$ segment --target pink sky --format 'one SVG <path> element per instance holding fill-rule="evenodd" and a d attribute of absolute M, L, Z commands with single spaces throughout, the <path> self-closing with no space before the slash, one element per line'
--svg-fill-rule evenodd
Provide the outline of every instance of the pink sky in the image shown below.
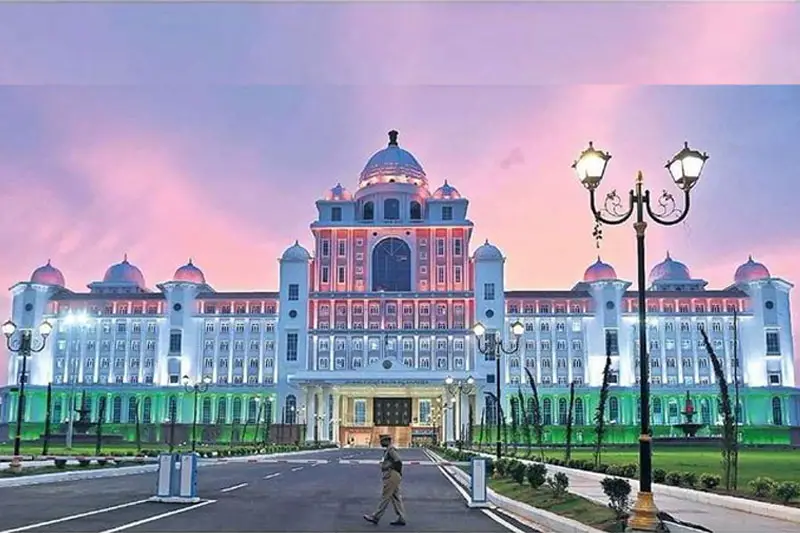
<path fill-rule="evenodd" d="M 684 87 L 661 88 L 644 84 L 790 82 L 800 78 L 796 6 L 787 4 L 532 5 L 400 5 L 254 6 L 245 31 L 235 32 L 238 12 L 216 17 L 211 6 L 150 6 L 162 10 L 194 9 L 197 19 L 185 16 L 180 31 L 159 26 L 142 5 L 136 22 L 107 6 L 0 8 L 16 35 L 0 40 L 0 110 L 0 178 L 5 183 L 0 239 L 9 244 L 0 256 L 0 283 L 9 288 L 49 258 L 64 272 L 70 289 L 81 290 L 126 253 L 152 286 L 166 279 L 191 256 L 217 289 L 276 289 L 278 255 L 297 238 L 308 247 L 315 200 L 337 182 L 354 189 L 359 171 L 371 153 L 385 145 L 385 131 L 398 128 L 401 145 L 419 157 L 434 188 L 446 178 L 471 200 L 470 217 L 476 224 L 473 246 L 488 238 L 506 253 L 508 288 L 570 288 L 596 254 L 586 194 L 568 167 L 590 139 L 614 154 L 604 189 L 628 190 L 639 168 L 656 194 L 671 184 L 662 164 L 686 141 L 712 155 L 687 223 L 672 229 L 654 228 L 648 236 L 648 264 L 659 262 L 666 250 L 716 287 L 729 285 L 735 268 L 751 253 L 777 276 L 793 281 L 800 270 L 800 254 L 791 212 L 776 207 L 789 192 L 799 192 L 789 155 L 799 127 L 790 118 L 800 112 L 800 93 L 791 90 Z M 633 229 L 607 228 L 600 253 L 625 279 L 635 279 Z M 772 190 L 758 187 L 747 165 L 771 172 Z M 57 10 L 63 15 L 45 29 L 42 17 Z M 225 26 L 230 41 L 208 40 Z M 284 31 L 257 31 L 278 21 Z M 0 309 L 9 310 L 7 294 L 2 294 Z"/>

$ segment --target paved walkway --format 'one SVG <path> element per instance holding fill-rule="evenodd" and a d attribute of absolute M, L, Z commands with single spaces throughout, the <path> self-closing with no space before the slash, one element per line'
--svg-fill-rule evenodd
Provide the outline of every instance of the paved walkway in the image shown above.
<path fill-rule="evenodd" d="M 753 533 L 758 532 L 783 533 L 800 533 L 800 524 L 753 514 L 710 504 L 693 501 L 691 491 L 686 491 L 686 498 L 680 498 L 676 496 L 659 494 L 657 485 L 654 489 L 655 502 L 659 510 L 666 512 L 680 520 L 705 526 L 717 533 Z M 570 479 L 569 491 L 602 504 L 608 504 L 608 499 L 604 494 L 597 477 L 582 471 L 547 464 L 549 473 L 557 471 L 565 473 Z M 630 479 L 633 495 L 638 491 L 638 481 Z M 532 461 L 521 460 L 527 464 Z"/>

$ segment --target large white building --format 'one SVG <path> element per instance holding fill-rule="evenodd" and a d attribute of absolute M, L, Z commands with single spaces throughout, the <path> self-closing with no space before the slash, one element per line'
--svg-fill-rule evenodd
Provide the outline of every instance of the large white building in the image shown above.
<path fill-rule="evenodd" d="M 99 402 L 106 402 L 106 423 L 126 425 L 138 411 L 141 423 L 158 425 L 174 416 L 181 422 L 191 421 L 192 405 L 182 379 L 211 381 L 200 405 L 200 423 L 208 427 L 255 422 L 259 402 L 265 400 L 272 424 L 303 425 L 306 438 L 368 444 L 377 432 L 392 431 L 400 442 L 441 430 L 451 440 L 468 421 L 495 420 L 484 394 L 495 390 L 495 360 L 480 353 L 470 328 L 478 320 L 513 344 L 510 325 L 518 320 L 525 326 L 516 353 L 502 357 L 503 401 L 529 393 L 526 368 L 539 384 L 545 422 L 554 428 L 565 423 L 568 383 L 577 384 L 575 423 L 590 426 L 607 350 L 612 355 L 613 385 L 608 415 L 620 427 L 629 427 L 633 438 L 638 417 L 637 299 L 629 281 L 618 279 L 613 267 L 597 259 L 574 287 L 561 290 L 517 290 L 505 287 L 505 256 L 487 240 L 469 255 L 473 224 L 468 217 L 468 201 L 447 181 L 432 191 L 426 173 L 413 155 L 398 146 L 396 132 L 389 132 L 390 144 L 370 157 L 352 194 L 339 183 L 317 202 L 318 217 L 311 225 L 315 246 L 310 252 L 296 242 L 280 257 L 280 285 L 277 291 L 219 292 L 192 261 L 178 269 L 172 279 L 149 288 L 141 271 L 125 258 L 85 291 L 69 290 L 61 272 L 48 262 L 12 288 L 12 321 L 30 329 L 46 319 L 56 327 L 44 351 L 28 359 L 30 400 L 25 417 L 31 423 L 44 420 L 43 387 L 52 382 L 54 389 L 53 418 L 60 423 L 67 415 L 67 398 L 76 389 L 87 392 L 89 407 L 96 416 Z M 750 427 L 800 425 L 800 392 L 796 387 L 789 293 L 793 286 L 750 258 L 733 272 L 731 285 L 714 290 L 668 254 L 651 270 L 647 297 L 653 394 L 653 423 L 663 433 L 680 420 L 686 390 L 692 391 L 702 422 L 712 425 L 718 421 L 717 384 L 698 330 L 705 328 L 730 380 L 734 374 L 734 310 L 738 310 L 739 370 L 742 385 L 741 420 Z M 9 357 L 9 386 L 1 390 L 4 422 L 14 421 L 20 357 Z M 225 438 L 222 430 L 208 438 Z"/>

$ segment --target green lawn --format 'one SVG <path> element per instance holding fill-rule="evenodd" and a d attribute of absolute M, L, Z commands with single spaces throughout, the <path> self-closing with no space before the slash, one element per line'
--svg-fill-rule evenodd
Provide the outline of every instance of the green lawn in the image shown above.
<path fill-rule="evenodd" d="M 741 450 L 739 454 L 739 486 L 743 487 L 753 479 L 760 476 L 769 477 L 776 481 L 800 481 L 800 451 L 789 449 L 783 450 L 750 448 Z M 704 473 L 722 475 L 722 461 L 720 449 L 711 447 L 681 448 L 674 447 L 660 449 L 656 447 L 653 453 L 653 468 L 659 468 L 668 471 Z M 602 456 L 602 464 L 621 464 L 638 463 L 638 450 L 634 448 L 609 448 L 604 449 Z M 593 451 L 582 448 L 572 451 L 572 459 L 590 460 L 593 456 Z M 563 459 L 564 455 L 563 449 L 545 449 L 545 455 Z"/>
<path fill-rule="evenodd" d="M 69 450 L 63 446 L 50 446 L 48 450 L 48 455 L 58 456 L 63 455 L 78 456 L 76 455 L 95 456 L 95 446 L 83 444 L 74 447 Z M 104 455 L 116 455 L 135 454 L 137 451 L 137 447 L 133 442 L 129 445 L 125 444 L 119 444 L 103 446 L 100 452 Z M 36 455 L 37 456 L 42 454 L 42 444 L 27 444 L 23 442 L 21 448 L 21 455 L 26 456 Z M 145 450 L 169 451 L 168 445 L 161 445 L 153 443 L 143 443 L 140 449 Z M 226 450 L 230 449 L 230 445 L 203 446 L 198 444 L 197 451 L 205 451 Z M 0 445 L 0 456 L 9 456 L 13 454 L 13 445 Z M 187 446 L 177 446 L 174 451 L 181 452 L 187 452 L 191 450 L 191 445 Z M 248 443 L 239 445 L 235 444 L 233 448 L 249 448 L 253 445 Z"/>

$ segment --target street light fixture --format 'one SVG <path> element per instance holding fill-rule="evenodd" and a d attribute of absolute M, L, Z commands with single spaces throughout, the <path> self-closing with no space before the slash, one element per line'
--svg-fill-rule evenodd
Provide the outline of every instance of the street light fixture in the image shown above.
<path fill-rule="evenodd" d="M 501 379 L 501 369 L 500 358 L 501 354 L 512 354 L 518 351 L 520 346 L 519 340 L 525 330 L 524 325 L 518 320 L 511 325 L 510 329 L 514 339 L 508 347 L 504 346 L 503 341 L 498 331 L 489 331 L 481 322 L 477 322 L 472 328 L 473 332 L 477 338 L 478 350 L 486 356 L 493 357 L 496 363 L 496 370 L 495 379 L 496 389 L 495 393 L 496 397 L 496 415 L 497 425 L 496 457 L 499 461 L 502 455 L 502 435 L 501 430 L 502 426 Z"/>
<path fill-rule="evenodd" d="M 192 452 L 196 451 L 196 428 L 197 424 L 199 395 L 207 391 L 211 383 L 211 377 L 205 376 L 200 382 L 191 383 L 188 375 L 183 375 L 183 381 L 184 387 L 187 392 L 194 394 L 193 425 L 192 423 Z"/>
<path fill-rule="evenodd" d="M 462 403 L 462 399 L 463 395 L 469 396 L 476 390 L 474 377 L 470 376 L 463 380 L 457 380 L 450 376 L 446 376 L 445 381 L 446 389 L 449 394 L 453 396 L 450 402 L 455 403 L 456 398 L 458 398 L 457 407 L 457 413 L 454 413 L 454 426 L 458 419 L 458 433 L 457 435 L 454 427 L 454 435 L 459 443 L 463 443 L 464 438 L 463 431 L 463 424 L 460 422 L 463 416 Z"/>
<path fill-rule="evenodd" d="M 12 321 L 8 319 L 0 328 L 6 339 L 7 348 L 10 352 L 19 354 L 22 358 L 21 371 L 19 375 L 19 391 L 17 407 L 16 429 L 13 454 L 15 459 L 20 455 L 22 423 L 24 417 L 25 389 L 25 384 L 27 380 L 27 358 L 33 354 L 43 351 L 46 346 L 46 342 L 53 329 L 52 325 L 45 320 L 37 328 L 38 337 L 34 338 L 32 328 L 20 328 Z M 16 469 L 17 462 L 13 465 Z"/>
<path fill-rule="evenodd" d="M 640 470 L 639 491 L 629 524 L 631 529 L 637 531 L 656 531 L 658 526 L 657 512 L 652 493 L 652 442 L 650 423 L 649 355 L 647 345 L 645 232 L 647 227 L 646 216 L 658 225 L 669 226 L 675 225 L 686 219 L 690 206 L 690 193 L 700 177 L 708 155 L 689 148 L 688 143 L 666 163 L 666 167 L 679 190 L 684 193 L 683 208 L 679 208 L 672 195 L 664 190 L 657 200 L 658 206 L 655 210 L 651 207 L 649 190 L 644 189 L 642 171 L 638 172 L 634 188 L 629 193 L 627 210 L 623 205 L 623 201 L 614 190 L 606 196 L 602 206 L 598 208 L 596 198 L 596 190 L 603 178 L 611 155 L 595 148 L 591 142 L 572 166 L 584 187 L 589 191 L 590 208 L 597 224 L 620 225 L 636 215 L 633 225 L 636 233 L 637 247 L 637 283 L 640 366 L 640 414 L 639 458 Z"/>
<path fill-rule="evenodd" d="M 72 449 L 74 437 L 74 420 L 76 412 L 75 399 L 76 386 L 78 379 L 78 373 L 72 371 L 72 366 L 70 362 L 69 373 L 70 388 L 69 405 L 69 414 L 67 431 L 65 445 L 67 449 Z M 89 324 L 89 317 L 87 313 L 83 312 L 76 312 L 78 313 L 68 312 L 64 318 L 64 324 L 73 327 L 77 326 L 78 330 L 82 332 Z"/>

